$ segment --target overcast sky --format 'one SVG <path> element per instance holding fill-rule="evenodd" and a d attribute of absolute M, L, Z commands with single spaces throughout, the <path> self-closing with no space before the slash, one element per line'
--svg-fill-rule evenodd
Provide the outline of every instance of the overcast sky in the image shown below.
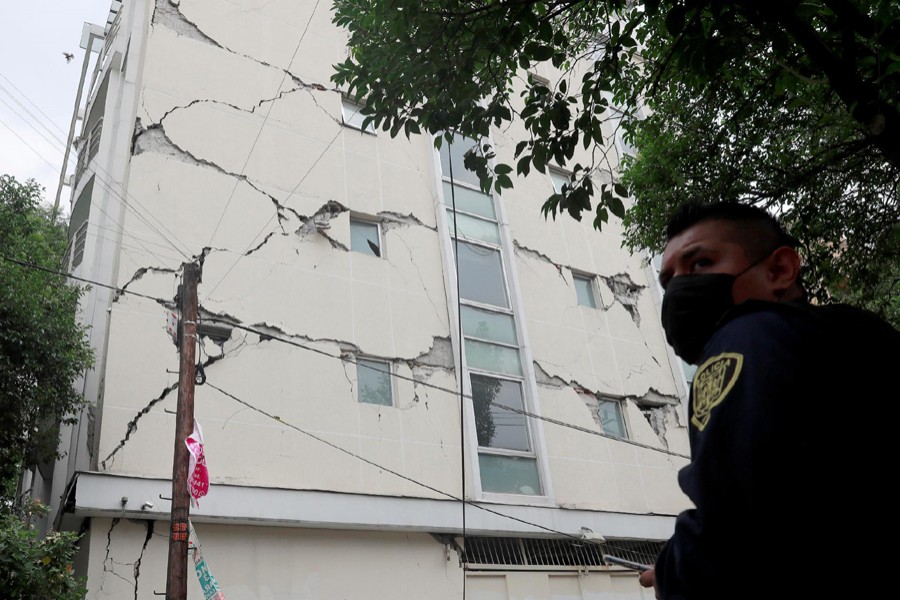
<path fill-rule="evenodd" d="M 54 199 L 79 80 L 84 52 L 79 45 L 84 22 L 105 25 L 112 0 L 0 0 L 0 174 L 10 174 L 22 181 L 32 177 L 46 188 L 44 194 L 45 202 L 52 204 Z M 69 208 L 69 189 L 64 187 L 60 205 L 67 215 Z M 72 53 L 76 58 L 67 63 L 64 52 Z M 74 152 L 67 173 L 74 172 Z"/>

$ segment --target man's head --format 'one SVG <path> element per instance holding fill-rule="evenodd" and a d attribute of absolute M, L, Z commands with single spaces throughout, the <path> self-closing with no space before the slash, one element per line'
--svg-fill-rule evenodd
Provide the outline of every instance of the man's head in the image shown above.
<path fill-rule="evenodd" d="M 716 330 L 725 314 L 735 305 L 751 300 L 778 301 L 802 300 L 805 294 L 799 280 L 800 261 L 793 238 L 786 234 L 774 218 L 761 209 L 732 203 L 690 204 L 683 206 L 670 222 L 667 231 L 667 241 L 660 273 L 660 282 L 665 291 L 662 308 L 662 322 L 667 339 L 677 354 L 689 363 L 696 363 L 703 357 L 705 346 Z"/>
<path fill-rule="evenodd" d="M 776 219 L 763 210 L 752 206 L 729 202 L 704 204 L 692 203 L 683 205 L 669 222 L 666 233 L 667 241 L 660 273 L 660 282 L 665 290 L 673 277 L 706 273 L 721 273 L 737 276 L 732 287 L 732 300 L 736 304 L 752 299 L 775 301 L 801 300 L 806 296 L 799 281 L 800 259 L 796 249 L 796 240 L 785 232 Z"/>

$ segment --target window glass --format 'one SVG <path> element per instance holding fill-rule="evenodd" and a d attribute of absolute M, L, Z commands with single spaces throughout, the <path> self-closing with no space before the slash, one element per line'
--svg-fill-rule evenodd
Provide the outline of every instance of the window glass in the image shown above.
<path fill-rule="evenodd" d="M 465 339 L 465 351 L 468 367 L 512 375 L 522 376 L 522 367 L 517 349 L 473 340 Z"/>
<path fill-rule="evenodd" d="M 516 345 L 517 341 L 514 320 L 511 315 L 497 313 L 463 305 L 461 309 L 461 318 L 464 335 L 502 343 Z"/>
<path fill-rule="evenodd" d="M 480 188 L 480 182 L 475 172 L 465 169 L 464 164 L 464 154 L 475 146 L 476 142 L 474 139 L 456 135 L 452 143 L 443 140 L 440 151 L 442 175 L 447 178 L 451 178 L 451 157 L 452 159 L 452 169 L 453 181 L 456 183 L 466 183 L 474 186 Z"/>
<path fill-rule="evenodd" d="M 454 247 L 458 246 L 459 258 L 459 282 L 461 298 L 486 304 L 504 307 L 508 306 L 500 254 L 497 250 L 459 241 Z"/>
<path fill-rule="evenodd" d="M 521 383 L 486 376 L 472 374 L 471 379 L 473 403 L 476 423 L 476 430 L 479 446 L 524 451 L 531 451 L 525 415 L 502 407 L 509 407 L 520 411 L 524 409 Z"/>
<path fill-rule="evenodd" d="M 622 410 L 621 403 L 618 401 L 599 399 L 599 415 L 603 432 L 616 437 L 623 438 L 627 437 Z"/>
<path fill-rule="evenodd" d="M 534 495 L 541 495 L 541 489 L 536 462 L 535 458 L 516 457 L 485 454 L 479 454 L 479 464 L 481 476 L 482 489 L 486 492 Z"/>
<path fill-rule="evenodd" d="M 548 171 L 554 191 L 558 194 L 562 192 L 563 185 L 567 184 L 571 184 L 571 178 L 569 174 L 559 171 L 550 168 Z"/>
<path fill-rule="evenodd" d="M 363 403 L 392 406 L 392 385 L 390 373 L 390 366 L 389 362 L 366 359 L 357 359 L 358 402 Z"/>
<path fill-rule="evenodd" d="M 382 255 L 380 244 L 379 227 L 377 223 L 362 221 L 350 219 L 351 241 L 351 250 L 353 251 L 378 257 Z"/>
<path fill-rule="evenodd" d="M 448 182 L 444 180 L 443 184 L 444 198 L 444 202 L 448 209 L 452 209 L 455 201 L 455 206 L 458 211 L 463 211 L 496 220 L 496 216 L 493 197 L 491 195 L 459 186 L 453 186 Z"/>
<path fill-rule="evenodd" d="M 592 308 L 596 308 L 596 305 L 594 293 L 593 278 L 575 275 L 573 275 L 573 279 L 577 297 L 577 303 L 583 306 L 587 306 Z"/>
<path fill-rule="evenodd" d="M 365 116 L 360 113 L 361 106 L 347 99 L 342 99 L 342 117 L 344 124 L 353 128 L 366 131 L 371 133 L 375 132 L 373 125 L 371 123 L 365 128 L 363 128 L 363 123 Z"/>
<path fill-rule="evenodd" d="M 500 241 L 499 227 L 496 223 L 480 219 L 460 213 L 456 213 L 456 225 L 459 230 L 461 238 L 476 239 L 482 241 L 499 245 Z M 452 235 L 456 235 L 456 231 L 454 228 L 454 212 L 447 208 L 449 229 Z"/>

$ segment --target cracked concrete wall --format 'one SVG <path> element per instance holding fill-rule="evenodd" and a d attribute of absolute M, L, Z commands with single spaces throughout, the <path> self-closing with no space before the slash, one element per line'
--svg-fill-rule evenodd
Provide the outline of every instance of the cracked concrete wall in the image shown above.
<path fill-rule="evenodd" d="M 387 533 L 352 531 L 338 531 L 194 523 L 210 571 L 230 600 L 248 600 L 252 598 L 389 598 L 397 596 L 397 565 L 416 565 L 403 572 L 402 587 L 405 597 L 435 600 L 460 596 L 463 578 L 455 552 L 448 559 L 444 547 L 428 534 Z M 97 518 L 91 523 L 87 598 L 153 600 L 166 590 L 167 523 L 160 520 L 148 539 L 146 521 Z M 192 600 L 204 597 L 193 566 L 189 561 L 187 577 L 187 597 Z M 352 565 L 353 576 L 347 577 L 348 565 Z"/>
<path fill-rule="evenodd" d="M 128 213 L 124 225 L 126 244 L 119 257 L 119 286 L 158 298 L 172 298 L 184 258 L 161 240 L 160 231 L 187 254 L 205 256 L 199 302 L 204 312 L 268 331 L 337 356 L 350 349 L 349 359 L 362 355 L 391 359 L 398 374 L 455 390 L 448 315 L 435 213 L 431 142 L 420 138 L 411 142 L 366 134 L 342 126 L 340 93 L 327 87 L 330 65 L 341 58 L 344 35 L 331 25 L 329 7 L 312 3 L 191 1 L 178 4 L 157 0 L 148 34 L 129 172 L 128 196 L 141 208 Z M 453 395 L 400 379 L 394 382 L 395 408 L 357 403 L 356 366 L 237 330 L 222 351 L 206 344 L 215 361 L 205 369 L 210 382 L 282 419 L 389 468 L 452 494 L 460 494 L 458 402 Z M 177 352 L 163 328 L 163 309 L 150 300 L 120 294 L 112 307 L 106 382 L 96 464 L 103 471 L 166 477 L 170 472 L 173 441 Z M 342 455 L 203 386 L 196 388 L 195 415 L 203 425 L 213 480 L 224 483 L 432 497 L 434 493 Z M 350 213 L 383 221 L 382 259 L 350 251 Z M 281 42 L 304 36 L 294 59 Z"/>
<path fill-rule="evenodd" d="M 172 299 L 185 258 L 162 238 L 169 238 L 184 254 L 204 257 L 199 297 L 202 310 L 332 354 L 391 358 L 399 374 L 456 390 L 440 243 L 445 232 L 436 231 L 434 152 L 430 139 L 367 134 L 342 126 L 340 94 L 329 85 L 330 65 L 344 58 L 344 34 L 331 25 L 329 7 L 311 2 L 239 0 L 156 0 L 146 40 L 127 189 L 132 207 L 124 220 L 125 241 L 119 255 L 119 286 L 154 297 Z M 540 205 L 550 191 L 549 178 L 532 175 L 503 197 L 535 369 L 562 383 L 537 387 L 545 416 L 599 431 L 576 389 L 639 399 L 653 393 L 676 405 L 676 390 L 641 260 L 619 249 L 621 230 L 597 232 L 564 216 L 553 223 L 540 216 Z M 236 329 L 222 349 L 207 343 L 208 381 L 290 423 L 435 488 L 458 495 L 461 480 L 457 397 L 403 380 L 394 381 L 395 408 L 358 404 L 356 366 Z M 177 353 L 164 329 L 164 308 L 149 300 L 121 294 L 112 305 L 107 365 L 96 464 L 101 471 L 168 477 L 173 443 Z M 205 385 L 197 388 L 195 413 L 203 427 L 213 482 L 273 487 L 432 497 L 436 494 L 338 453 L 239 404 Z M 543 427 L 557 505 L 629 512 L 671 512 L 680 501 L 674 474 L 684 461 L 548 424 Z M 626 413 L 637 442 L 683 453 L 687 432 L 677 411 L 662 433 L 653 429 L 634 404 Z M 350 215 L 379 219 L 383 226 L 381 258 L 350 251 Z M 598 309 L 577 306 L 571 269 L 597 275 Z M 497 134 L 499 151 L 509 151 L 502 134 Z"/>

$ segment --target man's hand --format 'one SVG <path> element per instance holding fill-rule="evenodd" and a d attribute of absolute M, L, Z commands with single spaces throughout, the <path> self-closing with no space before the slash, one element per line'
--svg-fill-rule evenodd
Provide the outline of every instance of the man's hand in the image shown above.
<path fill-rule="evenodd" d="M 640 585 L 646 588 L 654 587 L 656 598 L 659 599 L 659 592 L 656 588 L 655 569 L 651 568 L 647 570 L 640 573 L 639 577 L 639 581 Z"/>

